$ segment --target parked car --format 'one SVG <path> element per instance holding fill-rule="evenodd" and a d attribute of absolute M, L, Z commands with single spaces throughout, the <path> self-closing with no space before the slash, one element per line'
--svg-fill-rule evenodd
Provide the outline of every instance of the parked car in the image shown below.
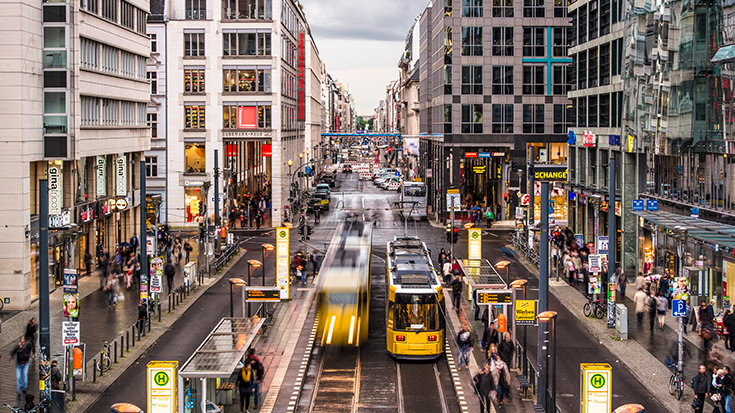
<path fill-rule="evenodd" d="M 323 192 L 330 196 L 331 193 L 331 186 L 327 183 L 321 183 L 316 186 L 316 192 Z"/>
<path fill-rule="evenodd" d="M 335 187 L 335 176 L 332 174 L 324 174 L 322 177 L 322 182 L 328 184 L 331 188 Z"/>
<path fill-rule="evenodd" d="M 342 172 L 345 173 L 352 173 L 352 168 L 350 164 L 345 164 L 342 168 Z"/>

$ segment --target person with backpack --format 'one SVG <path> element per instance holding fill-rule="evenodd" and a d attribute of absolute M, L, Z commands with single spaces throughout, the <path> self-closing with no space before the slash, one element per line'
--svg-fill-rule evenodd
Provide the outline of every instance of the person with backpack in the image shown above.
<path fill-rule="evenodd" d="M 483 364 L 482 369 L 478 374 L 473 377 L 473 383 L 480 398 L 481 413 L 490 413 L 492 408 L 492 400 L 496 391 L 496 387 L 490 367 L 490 359 Z"/>
<path fill-rule="evenodd" d="M 262 382 L 264 378 L 265 370 L 263 365 L 260 360 L 255 354 L 255 348 L 250 348 L 246 356 L 246 362 L 250 361 L 252 370 L 256 372 L 254 385 L 253 389 L 253 393 L 254 409 L 257 409 L 261 403 L 261 396 Z"/>
<path fill-rule="evenodd" d="M 463 369 L 463 367 L 469 369 L 469 358 L 474 346 L 474 338 L 464 325 L 459 332 L 457 336 L 457 342 L 459 349 L 459 364 L 458 371 Z"/>
<path fill-rule="evenodd" d="M 455 272 L 454 279 L 449 283 L 453 293 L 453 297 L 452 297 L 454 309 L 459 312 L 460 308 L 463 286 L 463 282 L 460 274 L 456 273 Z"/>
<path fill-rule="evenodd" d="M 240 395 L 240 406 L 241 412 L 248 412 L 250 401 L 250 399 L 254 389 L 256 376 L 257 373 L 252 370 L 252 365 L 251 361 L 246 360 L 243 367 L 239 373 L 236 382 Z"/>

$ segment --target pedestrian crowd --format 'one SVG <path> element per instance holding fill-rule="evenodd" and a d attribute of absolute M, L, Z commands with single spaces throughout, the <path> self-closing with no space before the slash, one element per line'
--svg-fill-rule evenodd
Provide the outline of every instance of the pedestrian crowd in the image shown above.
<path fill-rule="evenodd" d="M 249 412 L 251 396 L 253 399 L 253 408 L 258 409 L 262 404 L 262 397 L 261 393 L 263 380 L 265 375 L 265 369 L 260 359 L 256 354 L 255 349 L 250 348 L 247 353 L 242 368 L 238 371 L 235 383 L 238 388 L 240 396 L 240 406 L 241 412 Z"/>
<path fill-rule="evenodd" d="M 472 379 L 480 398 L 481 412 L 490 412 L 492 401 L 503 407 L 505 399 L 511 400 L 510 377 L 510 369 L 515 351 L 515 347 L 510 332 L 505 331 L 507 327 L 500 318 L 494 320 L 492 312 L 486 308 L 481 317 L 483 324 L 483 333 L 480 344 L 485 358 L 481 371 Z M 458 341 L 460 349 L 460 370 L 467 367 L 469 356 L 474 345 L 474 337 L 463 328 L 458 335 Z M 460 337 L 464 338 L 461 342 Z"/>
<path fill-rule="evenodd" d="M 228 217 L 229 219 L 230 229 L 234 229 L 239 222 L 240 228 L 255 227 L 258 229 L 263 226 L 270 210 L 272 203 L 270 189 L 263 191 L 259 191 L 252 195 L 249 193 L 244 194 L 244 200 L 237 205 L 231 206 Z"/>

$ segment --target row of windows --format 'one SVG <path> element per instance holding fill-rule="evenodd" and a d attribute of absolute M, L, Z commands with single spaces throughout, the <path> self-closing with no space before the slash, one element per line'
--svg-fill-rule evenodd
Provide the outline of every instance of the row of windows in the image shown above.
<path fill-rule="evenodd" d="M 146 103 L 134 102 L 86 96 L 81 96 L 81 124 L 84 126 L 142 126 L 146 125 L 147 118 L 146 113 Z"/>
<path fill-rule="evenodd" d="M 272 125 L 271 105 L 246 106 L 230 105 L 223 106 L 223 129 L 270 129 Z M 184 104 L 184 129 L 206 129 L 206 106 L 201 104 Z"/>
<path fill-rule="evenodd" d="M 93 14 L 98 15 L 105 19 L 142 34 L 146 35 L 146 27 L 147 13 L 124 0 L 81 0 L 80 5 L 81 9 Z"/>
<path fill-rule="evenodd" d="M 289 65 L 294 68 L 296 68 L 298 64 L 299 50 L 296 44 L 290 40 L 287 36 L 282 36 L 282 52 L 283 60 Z"/>
<path fill-rule="evenodd" d="M 571 89 L 571 72 L 566 65 L 553 65 L 551 80 L 546 77 L 546 65 L 528 65 L 522 67 L 522 95 L 546 95 L 547 83 L 551 81 L 553 95 L 566 95 Z M 514 66 L 492 66 L 491 73 L 492 95 L 514 95 Z M 461 95 L 483 95 L 483 66 L 461 66 Z M 439 85 L 435 90 L 435 97 L 444 94 L 453 94 L 452 85 L 452 65 L 445 65 L 434 73 L 434 84 Z"/>
<path fill-rule="evenodd" d="M 515 104 L 491 104 L 491 134 L 514 134 Z M 545 114 L 546 106 L 542 104 L 521 104 L 522 113 L 521 122 L 523 134 L 545 134 Z M 484 132 L 483 104 L 461 104 L 460 132 L 464 134 L 480 134 Z M 553 104 L 553 130 L 555 134 L 566 134 L 574 117 L 574 110 L 571 105 Z M 443 119 L 444 133 L 452 133 L 452 104 L 446 104 L 442 106 L 436 106 L 434 115 L 436 119 Z"/>
<path fill-rule="evenodd" d="M 264 19 L 268 20 L 272 19 L 272 0 L 223 0 L 223 19 L 230 20 Z M 196 0 L 186 0 L 189 1 L 198 1 Z"/>
<path fill-rule="evenodd" d="M 100 71 L 105 73 L 127 77 L 142 80 L 146 78 L 146 57 L 138 55 L 92 40 L 82 37 L 81 40 L 81 54 L 80 59 L 82 68 L 89 70 Z"/>
<path fill-rule="evenodd" d="M 609 85 L 611 81 L 611 76 L 619 75 L 621 71 L 623 39 L 617 39 L 609 43 L 605 43 L 579 52 L 572 56 L 572 64 L 571 68 L 572 78 L 570 82 L 576 86 L 576 89 L 583 89 L 601 86 Z"/>
<path fill-rule="evenodd" d="M 484 13 L 483 0 L 461 0 L 461 17 L 483 17 Z M 493 17 L 514 17 L 514 0 L 492 0 L 491 11 Z M 523 0 L 523 17 L 545 17 L 545 4 L 544 0 Z M 567 5 L 572 3 L 568 0 L 554 0 L 553 5 L 554 17 L 565 17 L 567 12 Z M 453 16 L 452 0 L 445 0 L 444 16 L 449 17 Z"/>
<path fill-rule="evenodd" d="M 611 25 L 621 19 L 623 0 L 592 0 L 587 4 L 580 7 L 575 12 L 570 12 L 572 35 L 570 41 L 572 46 L 587 42 L 610 33 Z"/>
<path fill-rule="evenodd" d="M 288 0 L 282 0 L 282 12 L 281 19 L 282 23 L 288 32 L 290 32 L 295 38 L 297 33 L 297 32 L 304 31 L 300 21 L 298 19 L 296 14 L 291 7 Z"/>
<path fill-rule="evenodd" d="M 293 99 L 297 99 L 297 95 L 298 85 L 296 76 L 287 70 L 283 70 L 281 79 L 282 81 L 281 91 L 282 95 Z"/>
<path fill-rule="evenodd" d="M 235 68 L 223 70 L 223 92 L 260 92 L 271 93 L 271 67 L 249 67 L 247 68 Z"/>
<path fill-rule="evenodd" d="M 610 94 L 593 95 L 571 99 L 571 113 L 576 113 L 576 120 L 573 116 L 569 121 L 573 127 L 620 127 L 622 118 L 622 107 L 623 103 L 622 96 L 622 92 L 615 92 Z"/>
<path fill-rule="evenodd" d="M 224 56 L 271 56 L 271 33 L 223 33 L 223 52 Z"/>
<path fill-rule="evenodd" d="M 522 55 L 530 57 L 546 57 L 546 27 L 522 27 Z M 514 56 L 514 27 L 492 27 L 492 56 Z M 483 27 L 462 27 L 461 52 L 462 56 L 483 56 Z M 566 57 L 569 43 L 569 27 L 553 27 L 552 32 L 552 55 L 556 57 Z M 451 27 L 445 27 L 445 38 L 451 35 Z M 445 63 L 451 64 L 451 57 L 447 58 L 445 49 Z M 451 55 L 451 39 L 449 52 Z"/>

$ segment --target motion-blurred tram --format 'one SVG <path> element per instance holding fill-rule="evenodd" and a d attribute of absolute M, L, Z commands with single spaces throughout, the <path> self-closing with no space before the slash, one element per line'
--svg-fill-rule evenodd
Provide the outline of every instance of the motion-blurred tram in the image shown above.
<path fill-rule="evenodd" d="M 368 332 L 370 290 L 371 280 L 370 274 L 371 258 L 372 228 L 371 224 L 354 220 L 350 220 L 339 225 L 332 239 L 319 273 L 319 303 L 320 309 L 318 330 L 322 338 L 322 345 L 335 345 L 358 346 L 367 340 Z"/>
<path fill-rule="evenodd" d="M 393 241 L 387 242 L 387 283 L 389 287 L 386 314 L 386 337 L 388 353 L 399 359 L 425 360 L 438 358 L 444 351 L 445 333 L 445 309 L 441 283 L 430 257 L 430 253 L 425 244 L 415 237 L 396 237 Z"/>

